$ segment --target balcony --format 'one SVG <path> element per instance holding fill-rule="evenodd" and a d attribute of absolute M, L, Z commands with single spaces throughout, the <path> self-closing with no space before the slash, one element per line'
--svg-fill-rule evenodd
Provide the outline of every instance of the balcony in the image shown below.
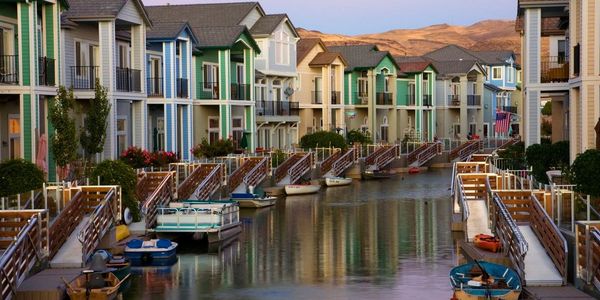
<path fill-rule="evenodd" d="M 357 91 L 359 92 L 354 92 L 354 104 L 357 105 L 367 105 L 369 101 L 369 96 L 368 92 L 364 91 Z"/>
<path fill-rule="evenodd" d="M 257 115 L 262 116 L 299 116 L 299 102 L 281 101 L 269 101 L 263 100 L 261 101 L 257 101 L 256 105 L 256 109 Z"/>
<path fill-rule="evenodd" d="M 151 78 L 147 78 L 147 92 L 149 97 L 162 97 L 164 96 L 163 87 L 163 78 L 159 77 L 149 77 Z"/>
<path fill-rule="evenodd" d="M 178 98 L 188 98 L 188 79 L 186 78 L 177 78 L 176 81 L 176 94 Z"/>
<path fill-rule="evenodd" d="M 197 90 L 197 99 L 211 99 L 213 100 L 220 99 L 219 88 L 218 82 L 199 82 L 199 87 Z"/>
<path fill-rule="evenodd" d="M 141 71 L 136 69 L 116 67 L 116 90 L 122 92 L 141 92 Z"/>
<path fill-rule="evenodd" d="M 96 80 L 98 78 L 99 68 L 98 66 L 70 66 L 71 82 L 71 87 L 76 90 L 87 89 L 94 89 Z"/>
<path fill-rule="evenodd" d="M 505 112 L 509 112 L 513 114 L 517 114 L 517 107 L 515 106 L 503 106 L 502 105 L 501 110 Z"/>
<path fill-rule="evenodd" d="M 331 94 L 331 104 L 334 105 L 341 104 L 341 95 L 339 91 L 332 91 Z"/>
<path fill-rule="evenodd" d="M 447 101 L 448 106 L 460 106 L 460 95 L 448 95 L 448 103 Z"/>
<path fill-rule="evenodd" d="M 432 105 L 432 95 L 429 95 L 425 94 L 424 96 L 423 94 L 423 99 L 422 106 L 431 107 Z"/>
<path fill-rule="evenodd" d="M 314 104 L 322 104 L 322 91 L 311 91 L 311 103 Z"/>
<path fill-rule="evenodd" d="M 376 104 L 379 105 L 392 105 L 393 99 L 393 94 L 388 92 L 377 92 L 376 95 Z"/>
<path fill-rule="evenodd" d="M 569 68 L 568 57 L 556 56 L 550 56 L 546 57 L 541 57 L 541 72 L 540 76 L 541 83 L 547 83 L 568 82 L 569 76 Z"/>
<path fill-rule="evenodd" d="M 250 100 L 250 85 L 246 84 L 240 84 L 234 83 L 232 84 L 231 85 L 231 100 Z"/>
<path fill-rule="evenodd" d="M 481 95 L 467 95 L 467 105 L 470 106 L 480 106 L 481 104 Z"/>
<path fill-rule="evenodd" d="M 19 77 L 18 56 L 16 55 L 0 55 L 0 84 L 19 84 Z"/>
<path fill-rule="evenodd" d="M 39 57 L 38 61 L 39 65 L 38 64 L 39 72 L 39 85 L 48 86 L 55 86 L 55 59 L 44 57 Z"/>
<path fill-rule="evenodd" d="M 407 95 L 406 96 L 407 101 L 406 99 L 407 106 L 415 106 L 416 104 L 416 98 L 414 94 L 409 94 Z"/>

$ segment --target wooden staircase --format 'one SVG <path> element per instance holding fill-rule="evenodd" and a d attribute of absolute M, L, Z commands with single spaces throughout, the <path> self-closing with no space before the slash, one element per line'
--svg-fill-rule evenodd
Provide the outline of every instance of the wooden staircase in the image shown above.
<path fill-rule="evenodd" d="M 479 140 L 471 140 L 452 150 L 449 156 L 450 160 L 458 159 L 461 161 L 467 161 L 470 156 L 475 153 L 480 152 L 483 148 L 483 141 Z"/>
<path fill-rule="evenodd" d="M 230 175 L 227 181 L 227 193 L 231 193 L 237 189 L 240 185 L 244 183 L 245 177 L 252 171 L 253 171 L 256 166 L 264 161 L 265 157 L 249 157 L 242 159 L 244 160 L 243 164 Z M 266 172 L 268 175 L 268 169 Z"/>
<path fill-rule="evenodd" d="M 418 167 L 422 166 L 441 153 L 441 143 L 426 143 L 414 151 L 409 154 L 407 158 L 407 162 L 409 166 Z"/>
<path fill-rule="evenodd" d="M 303 152 L 299 152 L 291 155 L 273 171 L 274 182 L 276 183 L 280 183 L 288 174 L 288 170 L 293 166 L 301 159 L 307 154 Z"/>
<path fill-rule="evenodd" d="M 333 167 L 334 163 L 342 156 L 342 152 L 341 149 L 335 149 L 333 154 L 328 157 L 320 163 L 320 175 L 324 175 L 330 171 Z"/>
<path fill-rule="evenodd" d="M 353 165 L 356 159 L 357 153 L 357 149 L 355 148 L 350 148 L 334 162 L 330 171 L 328 172 L 333 176 L 338 176 L 351 166 Z"/>
<path fill-rule="evenodd" d="M 311 169 L 313 165 L 313 161 L 314 157 L 312 152 L 307 153 L 291 167 L 289 168 L 288 173 L 290 184 L 297 184 L 300 180 L 304 174 L 308 173 Z"/>
<path fill-rule="evenodd" d="M 209 197 L 222 185 L 224 174 L 224 166 L 221 164 L 208 163 L 198 165 L 194 170 L 177 189 L 177 199 L 192 199 L 192 197 Z M 217 176 L 220 180 L 213 179 L 212 176 Z M 221 172 L 213 172 L 214 169 L 219 169 Z M 195 198 L 202 200 L 209 199 L 207 198 Z"/>

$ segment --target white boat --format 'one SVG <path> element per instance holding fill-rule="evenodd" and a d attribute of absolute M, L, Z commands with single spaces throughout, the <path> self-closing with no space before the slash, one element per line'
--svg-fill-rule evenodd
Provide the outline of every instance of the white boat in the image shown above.
<path fill-rule="evenodd" d="M 239 203 L 240 208 L 260 208 L 274 205 L 277 201 L 277 197 L 268 196 L 262 197 L 252 193 L 232 193 L 231 199 Z"/>
<path fill-rule="evenodd" d="M 326 177 L 325 180 L 325 182 L 328 187 L 337 186 L 343 186 L 348 185 L 352 183 L 352 178 L 334 177 Z"/>
<path fill-rule="evenodd" d="M 310 194 L 315 193 L 319 191 L 321 187 L 320 185 L 295 185 L 289 184 L 291 185 L 285 185 L 285 191 L 287 195 L 291 195 Z"/>

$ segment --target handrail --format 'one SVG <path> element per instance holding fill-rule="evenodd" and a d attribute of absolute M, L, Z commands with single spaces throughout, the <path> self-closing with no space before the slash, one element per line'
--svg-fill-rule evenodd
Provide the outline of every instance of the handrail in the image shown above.
<path fill-rule="evenodd" d="M 207 199 L 221 186 L 223 181 L 222 178 L 224 172 L 223 168 L 224 168 L 223 164 L 217 164 L 204 179 L 198 186 L 196 190 L 192 194 L 196 199 L 203 200 Z"/>
<path fill-rule="evenodd" d="M 597 228 L 590 228 L 591 243 L 595 245 L 594 249 L 597 249 L 596 253 L 591 253 L 592 259 L 592 265 L 594 269 L 593 269 L 591 273 L 591 277 L 595 279 L 595 281 L 600 282 L 600 230 Z"/>
<path fill-rule="evenodd" d="M 228 189 L 227 187 L 229 193 L 233 192 L 237 187 L 243 183 L 244 178 L 250 170 L 251 170 L 256 166 L 257 162 L 256 163 L 258 156 L 253 158 L 247 158 L 243 164 L 232 173 L 229 176 L 227 181 Z"/>
<path fill-rule="evenodd" d="M 370 146 L 376 147 L 374 151 L 369 154 L 365 157 L 365 164 L 368 165 L 372 165 L 375 163 L 376 159 L 380 154 L 386 150 L 386 148 L 385 146 L 377 145 L 367 145 L 367 152 Z"/>
<path fill-rule="evenodd" d="M 82 220 L 85 214 L 85 204 L 86 200 L 81 190 L 79 190 L 72 198 L 56 219 L 50 228 L 50 235 L 49 242 L 50 246 L 49 257 L 51 259 L 56 255 L 65 242 Z"/>
<path fill-rule="evenodd" d="M 5 299 L 11 299 L 16 293 L 18 287 L 26 278 L 30 269 L 37 263 L 44 259 L 47 254 L 48 246 L 48 223 L 46 210 L 30 210 L 31 216 L 26 220 L 27 224 L 20 230 L 15 239 L 0 258 L 0 298 Z M 21 211 L 5 211 L 2 213 L 15 213 L 22 216 L 28 213 Z"/>
<path fill-rule="evenodd" d="M 263 180 L 267 177 L 268 169 L 268 157 L 264 157 L 261 161 L 256 164 L 253 169 L 250 170 L 243 179 L 243 181 L 246 185 L 247 186 L 257 186 Z"/>
<path fill-rule="evenodd" d="M 200 164 L 195 167 L 193 171 L 177 188 L 177 197 L 180 199 L 185 199 L 189 198 L 198 184 L 202 178 L 202 173 L 203 171 L 202 164 Z"/>
<path fill-rule="evenodd" d="M 225 225 L 239 222 L 239 209 L 233 209 L 238 206 L 225 206 L 218 208 L 204 208 L 182 207 L 162 207 L 158 208 L 158 216 L 167 216 L 174 215 L 176 218 L 176 228 L 181 228 L 181 222 L 180 217 L 185 216 L 187 220 L 194 216 L 194 226 L 192 227 L 187 224 L 183 227 L 187 232 L 191 229 L 216 228 Z M 208 223 L 199 221 L 197 217 L 201 215 L 210 216 L 210 222 Z M 157 218 L 157 226 L 161 226 L 161 222 L 160 218 Z M 168 220 L 168 223 L 172 223 L 172 220 Z"/>
<path fill-rule="evenodd" d="M 428 145 L 427 143 L 422 145 L 418 148 L 409 153 L 407 157 L 407 161 L 408 165 L 409 165 L 417 161 L 418 161 L 418 155 L 423 151 L 429 147 L 429 143 Z"/>
<path fill-rule="evenodd" d="M 337 160 L 334 163 L 332 167 L 333 175 L 336 176 L 340 175 L 342 172 L 353 164 L 356 158 L 356 152 L 357 152 L 356 148 L 351 148 Z"/>
<path fill-rule="evenodd" d="M 460 210 L 461 208 L 462 214 L 462 221 L 467 221 L 470 215 L 470 211 L 468 206 L 466 202 L 466 198 L 464 186 L 463 182 L 462 177 L 458 176 L 458 180 L 456 181 L 458 185 L 459 193 L 457 197 L 458 197 L 458 202 Z"/>
<path fill-rule="evenodd" d="M 295 153 L 291 155 L 285 160 L 285 161 L 278 165 L 276 169 L 273 172 L 273 176 L 275 179 L 276 184 L 285 178 L 290 167 L 292 166 L 300 159 L 305 155 L 300 153 L 299 153 Z"/>
<path fill-rule="evenodd" d="M 336 148 L 335 148 L 333 154 L 328 157 L 320 163 L 320 169 L 321 175 L 323 175 L 330 171 L 332 168 L 334 163 L 338 160 L 342 153 L 340 149 Z"/>
<path fill-rule="evenodd" d="M 469 145 L 465 147 L 458 152 L 458 157 L 459 157 L 461 161 L 466 161 L 470 155 L 474 154 L 482 149 L 483 143 L 481 140 L 473 140 L 475 141 L 471 141 Z"/>
<path fill-rule="evenodd" d="M 302 158 L 298 161 L 288 170 L 288 174 L 290 177 L 290 184 L 294 184 L 298 182 L 298 181 L 306 172 L 310 171 L 311 165 L 312 167 L 313 153 L 309 152 Z"/>
<path fill-rule="evenodd" d="M 395 145 L 391 146 L 388 146 L 386 150 L 375 158 L 375 165 L 380 169 L 386 166 L 390 163 L 396 158 L 397 154 L 398 147 Z"/>
<path fill-rule="evenodd" d="M 524 262 L 528 249 L 528 244 L 522 235 L 517 225 L 497 193 L 494 193 L 493 200 L 496 213 L 494 214 L 495 220 L 494 224 L 495 224 L 494 230 L 497 236 L 499 237 L 502 244 L 503 251 L 507 254 L 513 265 L 523 282 L 525 285 L 525 267 Z"/>
<path fill-rule="evenodd" d="M 173 171 L 166 174 L 161 182 L 151 195 L 147 199 L 144 203 L 141 211 L 145 218 L 146 228 L 151 228 L 155 225 L 157 212 L 156 209 L 157 207 L 166 206 L 171 200 L 172 194 L 172 190 Z"/>
<path fill-rule="evenodd" d="M 106 232 L 117 220 L 116 214 L 121 213 L 116 210 L 117 195 L 116 188 L 111 188 L 104 196 L 103 200 L 96 206 L 89 219 L 86 226 L 83 228 L 78 237 L 79 240 L 82 244 L 82 262 L 85 263 L 89 258 L 100 242 L 100 240 Z"/>
<path fill-rule="evenodd" d="M 439 143 L 432 143 L 428 144 L 425 145 L 428 145 L 426 149 L 417 154 L 416 160 L 417 164 L 419 167 L 421 166 L 438 155 L 441 151 L 441 144 Z"/>

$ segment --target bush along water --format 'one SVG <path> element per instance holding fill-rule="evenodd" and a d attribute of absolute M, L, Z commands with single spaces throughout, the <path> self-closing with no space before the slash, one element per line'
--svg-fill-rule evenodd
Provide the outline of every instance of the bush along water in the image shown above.
<path fill-rule="evenodd" d="M 232 139 L 221 139 L 211 143 L 205 138 L 203 138 L 200 144 L 196 145 L 190 150 L 193 155 L 198 159 L 203 158 L 208 158 L 208 159 L 221 156 L 225 156 L 234 152 L 234 145 Z"/>
<path fill-rule="evenodd" d="M 121 186 L 122 206 L 129 208 L 135 222 L 140 221 L 139 203 L 135 196 L 135 192 L 137 181 L 137 177 L 135 171 L 131 166 L 120 160 L 106 160 L 96 165 L 92 173 L 92 178 L 99 178 L 102 185 L 117 185 Z"/>
<path fill-rule="evenodd" d="M 33 163 L 20 159 L 13 160 L 10 160 L 0 163 L 0 197 L 2 197 L 19 194 L 34 190 L 42 187 L 44 182 L 44 173 Z"/>

